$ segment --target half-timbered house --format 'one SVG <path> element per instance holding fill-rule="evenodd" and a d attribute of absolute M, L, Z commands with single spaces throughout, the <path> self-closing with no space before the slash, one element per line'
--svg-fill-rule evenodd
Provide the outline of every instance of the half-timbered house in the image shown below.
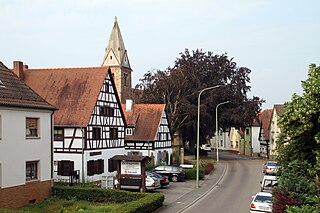
<path fill-rule="evenodd" d="M 55 114 L 54 125 L 54 157 L 55 179 L 60 179 L 78 178 L 83 181 L 95 181 L 100 179 L 102 175 L 108 175 L 108 159 L 115 155 L 125 154 L 124 144 L 125 130 L 125 122 L 123 113 L 111 73 L 110 69 L 106 67 L 66 68 L 42 69 L 30 69 L 27 66 L 23 71 L 25 81 L 29 86 L 43 97 L 50 103 L 60 110 Z"/>
<path fill-rule="evenodd" d="M 132 100 L 127 100 L 126 104 L 122 104 L 122 107 L 125 114 L 127 124 L 125 140 L 125 148 L 128 155 L 139 155 L 148 156 L 155 159 L 154 160 L 155 163 L 166 163 L 170 164 L 172 152 L 172 138 L 171 134 L 168 120 L 167 115 L 165 109 L 165 104 L 133 104 Z"/>
<path fill-rule="evenodd" d="M 269 158 L 270 148 L 270 133 L 269 128 L 271 120 L 272 110 L 273 109 L 264 109 L 259 116 L 260 124 L 259 136 L 260 146 L 260 154 L 262 157 Z"/>
<path fill-rule="evenodd" d="M 0 208 L 16 208 L 20 207 L 43 200 L 51 196 L 52 176 L 52 133 L 53 115 L 55 108 L 33 91 L 20 79 L 10 70 L 0 62 Z M 22 68 L 22 63 L 15 63 L 14 66 Z"/>

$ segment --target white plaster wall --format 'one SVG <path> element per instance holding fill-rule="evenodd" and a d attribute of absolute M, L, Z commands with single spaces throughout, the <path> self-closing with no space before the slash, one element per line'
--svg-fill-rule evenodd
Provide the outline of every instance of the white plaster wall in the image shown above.
<path fill-rule="evenodd" d="M 89 182 L 101 180 L 101 176 L 105 176 L 114 175 L 114 173 L 109 173 L 108 170 L 108 159 L 112 158 L 115 155 L 126 155 L 127 151 L 126 152 L 124 148 L 117 148 L 113 149 L 108 149 L 86 150 L 83 155 L 83 164 L 82 161 L 82 154 L 62 153 L 55 153 L 54 156 L 54 161 L 68 160 L 73 161 L 74 161 L 74 170 L 79 170 L 80 172 L 80 181 L 84 178 L 85 182 Z M 104 159 L 104 173 L 99 175 L 87 176 L 87 162 L 91 160 L 97 160 L 99 159 Z M 57 175 L 57 165 L 55 165 L 54 168 L 54 179 L 57 180 L 66 180 L 66 181 L 70 178 L 67 176 L 63 176 Z M 101 151 L 101 155 L 91 156 L 90 157 L 90 152 L 98 152 Z M 83 173 L 82 171 L 82 163 L 83 165 L 84 171 Z"/>
<path fill-rule="evenodd" d="M 260 153 L 260 141 L 258 140 L 259 138 L 259 133 L 260 127 L 251 127 L 252 137 L 251 139 L 252 143 L 253 153 Z"/>
<path fill-rule="evenodd" d="M 2 138 L 0 141 L 0 161 L 2 169 L 2 187 L 7 187 L 25 184 L 26 180 L 26 161 L 39 161 L 38 170 L 38 177 L 40 181 L 51 180 L 51 111 L 29 110 L 4 108 L 0 108 L 2 133 Z M 40 139 L 26 139 L 26 117 L 34 117 L 39 118 L 40 122 L 39 127 L 40 135 Z"/>

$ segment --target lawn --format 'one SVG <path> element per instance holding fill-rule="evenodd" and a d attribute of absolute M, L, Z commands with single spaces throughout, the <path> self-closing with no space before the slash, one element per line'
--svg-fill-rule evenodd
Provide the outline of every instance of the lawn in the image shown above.
<path fill-rule="evenodd" d="M 52 197 L 44 201 L 29 206 L 24 208 L 20 209 L 23 213 L 23 211 L 32 212 L 79 212 L 77 211 L 86 212 L 117 212 L 117 209 L 123 204 L 109 203 L 102 203 L 94 202 L 82 201 L 72 200 L 74 199 L 68 200 L 64 200 L 57 198 Z"/>

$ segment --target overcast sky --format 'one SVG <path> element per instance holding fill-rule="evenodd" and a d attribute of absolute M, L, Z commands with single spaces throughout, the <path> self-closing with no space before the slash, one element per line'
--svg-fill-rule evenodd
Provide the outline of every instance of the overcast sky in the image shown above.
<path fill-rule="evenodd" d="M 100 66 L 114 21 L 116 15 L 128 54 L 133 73 L 133 87 L 148 70 L 157 69 L 163 70 L 169 66 L 173 66 L 175 60 L 186 48 L 190 50 L 200 49 L 218 54 L 225 53 L 236 62 L 238 66 L 248 67 L 251 71 L 251 92 L 249 96 L 257 96 L 266 100 L 263 109 L 272 108 L 274 104 L 283 103 L 290 100 L 293 93 L 302 94 L 301 81 L 307 78 L 308 65 L 312 63 L 319 65 L 320 55 L 320 1 L 314 0 L 233 0 L 112 0 L 0 0 L 0 59 L 7 67 L 12 68 L 12 61 L 19 60 L 33 68 L 66 67 Z"/>

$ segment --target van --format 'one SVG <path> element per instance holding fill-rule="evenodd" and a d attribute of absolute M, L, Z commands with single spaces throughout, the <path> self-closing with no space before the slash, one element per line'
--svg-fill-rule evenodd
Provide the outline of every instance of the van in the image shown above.
<path fill-rule="evenodd" d="M 266 175 L 264 176 L 262 181 L 260 181 L 261 185 L 261 192 L 272 192 L 273 187 L 277 185 L 277 181 L 276 176 Z"/>

